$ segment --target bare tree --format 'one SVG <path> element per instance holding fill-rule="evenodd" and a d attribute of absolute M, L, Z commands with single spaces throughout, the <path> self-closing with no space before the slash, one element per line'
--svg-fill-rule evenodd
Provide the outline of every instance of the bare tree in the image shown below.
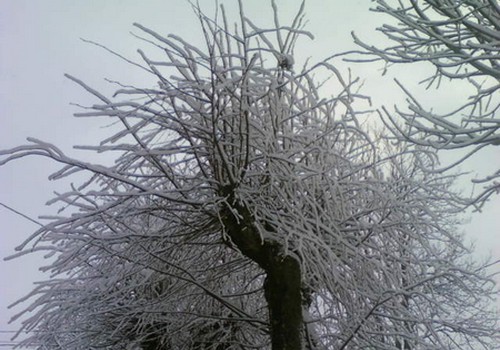
<path fill-rule="evenodd" d="M 158 80 L 157 88 L 141 88 L 122 85 L 111 100 L 72 76 L 67 76 L 101 101 L 78 116 L 113 118 L 124 128 L 98 145 L 84 147 L 99 152 L 117 152 L 116 163 L 108 167 L 70 158 L 53 145 L 30 138 L 31 144 L 1 152 L 0 164 L 31 155 L 44 156 L 64 165 L 52 178 L 57 179 L 81 172 L 91 173 L 88 180 L 54 199 L 73 209 L 71 215 L 55 217 L 20 247 L 20 255 L 44 249 L 56 258 L 48 267 L 54 278 L 41 282 L 29 297 L 33 303 L 17 316 L 25 318 L 21 331 L 35 331 L 23 344 L 42 344 L 39 349 L 306 349 L 494 349 L 498 343 L 497 320 L 487 304 L 495 292 L 494 284 L 480 267 L 466 261 L 467 251 L 453 222 L 460 199 L 449 190 L 453 177 L 426 171 L 434 167 L 436 156 L 431 150 L 401 146 L 394 148 L 362 122 L 364 113 L 355 108 L 364 98 L 355 92 L 355 81 L 345 80 L 329 61 L 294 69 L 293 47 L 300 37 L 313 37 L 303 29 L 304 3 L 288 27 L 279 23 L 277 7 L 273 0 L 274 28 L 261 28 L 246 17 L 240 1 L 238 23 L 231 30 L 223 6 L 212 20 L 195 7 L 207 48 L 198 48 L 176 36 L 165 37 L 141 25 L 135 25 L 161 58 L 155 59 L 139 50 L 142 68 Z M 313 76 L 332 77 L 337 94 L 323 99 L 324 85 Z"/>
<path fill-rule="evenodd" d="M 396 20 L 396 24 L 386 24 L 378 29 L 395 44 L 384 48 L 377 48 L 366 43 L 354 36 L 356 42 L 368 52 L 389 63 L 405 63 L 428 62 L 435 68 L 435 73 L 424 81 L 429 89 L 434 86 L 438 88 L 444 79 L 468 81 L 473 93 L 467 101 L 449 101 L 453 108 L 449 113 L 437 114 L 427 107 L 421 105 L 415 97 L 397 81 L 408 97 L 408 110 L 396 108 L 395 115 L 384 107 L 383 112 L 398 135 L 417 144 L 430 146 L 440 149 L 467 148 L 471 151 L 460 160 L 462 161 L 484 147 L 500 145 L 500 121 L 497 116 L 500 105 L 500 7 L 496 0 L 405 0 L 395 1 L 377 0 L 374 11 L 384 13 Z M 489 197 L 500 190 L 498 181 L 500 170 L 483 179 L 476 182 L 484 183 L 484 191 L 477 196 L 473 202 L 479 209 Z"/>

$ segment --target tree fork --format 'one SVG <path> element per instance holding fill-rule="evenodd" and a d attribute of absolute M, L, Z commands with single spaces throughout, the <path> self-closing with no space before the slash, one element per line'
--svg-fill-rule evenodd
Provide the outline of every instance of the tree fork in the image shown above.
<path fill-rule="evenodd" d="M 271 241 L 266 241 L 262 239 L 254 224 L 254 219 L 247 207 L 236 203 L 232 199 L 232 193 L 228 193 L 229 202 L 232 208 L 227 207 L 222 210 L 222 218 L 223 224 L 233 244 L 247 257 L 258 264 L 266 273 L 264 288 L 265 297 L 268 305 L 272 350 L 302 350 L 302 338 L 304 326 L 302 310 L 302 284 L 300 263 L 294 257 L 283 255 L 281 244 Z"/>

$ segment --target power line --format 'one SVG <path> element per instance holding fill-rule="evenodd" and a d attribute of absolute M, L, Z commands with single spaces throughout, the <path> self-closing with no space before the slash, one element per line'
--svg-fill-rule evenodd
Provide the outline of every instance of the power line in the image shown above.
<path fill-rule="evenodd" d="M 24 214 L 1 202 L 0 201 L 0 205 L 7 209 L 24 218 L 38 225 L 43 227 L 43 225 L 39 222 L 37 220 L 33 219 L 27 215 Z"/>

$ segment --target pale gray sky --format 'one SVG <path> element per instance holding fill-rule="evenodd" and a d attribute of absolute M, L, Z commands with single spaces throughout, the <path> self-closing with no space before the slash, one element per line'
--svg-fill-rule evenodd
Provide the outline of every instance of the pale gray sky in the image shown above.
<path fill-rule="evenodd" d="M 99 48 L 82 42 L 79 37 L 97 41 L 131 58 L 137 58 L 136 49 L 143 44 L 128 33 L 134 30 L 131 23 L 138 22 L 162 34 L 175 33 L 194 43 L 201 42 L 197 21 L 188 3 L 183 0 L 94 0 L 78 1 L 56 0 L 1 0 L 0 5 L 0 149 L 9 148 L 24 143 L 27 136 L 35 137 L 55 144 L 72 154 L 89 157 L 71 149 L 72 144 L 84 144 L 105 134 L 100 121 L 73 118 L 71 114 L 79 110 L 68 103 L 90 104 L 95 101 L 80 88 L 65 78 L 63 73 L 71 73 L 101 91 L 110 92 L 115 88 L 104 82 L 103 77 L 134 83 L 144 81 L 143 72 L 123 62 Z M 329 55 L 354 48 L 349 35 L 352 29 L 361 37 L 374 40 L 379 36 L 372 31 L 384 18 L 368 12 L 369 1 L 363 0 L 308 0 L 306 10 L 309 20 L 308 29 L 316 36 L 314 41 L 302 43 L 300 54 L 318 60 Z M 34 218 L 41 214 L 53 213 L 57 208 L 45 207 L 44 203 L 51 198 L 55 189 L 64 189 L 64 185 L 50 182 L 46 178 L 59 167 L 46 159 L 29 158 L 0 168 L 0 201 Z M 38 255 L 9 261 L 0 261 L 0 331 L 16 329 L 17 324 L 7 325 L 8 318 L 22 309 L 6 310 L 6 306 L 31 290 L 33 281 L 42 277 L 36 270 L 44 261 Z M 473 216 L 471 223 L 463 228 L 477 241 L 478 256 L 483 257 L 490 252 L 500 260 L 499 218 L 500 200 L 499 196 L 485 208 L 484 212 Z M 14 247 L 28 237 L 36 228 L 34 224 L 0 207 L 0 258 L 12 254 Z M 366 78 L 366 93 L 372 95 L 376 105 L 397 103 L 402 96 L 388 78 L 380 79 L 380 72 L 371 67 L 354 66 L 354 73 Z M 463 169 L 486 174 L 497 169 L 500 162 L 499 147 L 476 157 Z M 248 16 L 258 23 L 272 19 L 268 0 L 245 1 Z M 456 89 L 445 92 L 428 94 L 425 101 L 430 104 L 445 107 L 448 101 L 454 101 L 461 92 Z M 300 4 L 298 0 L 277 1 L 281 8 L 283 21 L 293 15 Z M 400 79 L 409 82 L 422 78 L 422 72 L 407 67 L 399 70 Z M 7 336 L 0 332 L 0 346 Z M 236 4 L 235 0 L 226 2 L 230 8 Z"/>

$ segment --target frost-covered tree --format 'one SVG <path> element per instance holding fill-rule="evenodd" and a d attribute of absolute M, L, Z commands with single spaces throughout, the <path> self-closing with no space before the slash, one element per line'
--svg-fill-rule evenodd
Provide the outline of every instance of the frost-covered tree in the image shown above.
<path fill-rule="evenodd" d="M 408 95 L 408 110 L 397 108 L 394 114 L 384 108 L 383 112 L 399 136 L 421 145 L 427 145 L 441 149 L 451 149 L 466 148 L 471 150 L 462 160 L 485 147 L 494 147 L 500 145 L 500 122 L 498 115 L 500 104 L 500 8 L 497 0 L 376 0 L 375 11 L 386 14 L 397 21 L 393 24 L 387 24 L 378 29 L 389 38 L 394 45 L 382 48 L 372 46 L 355 37 L 355 41 L 366 50 L 389 63 L 406 63 L 427 62 L 433 65 L 435 72 L 424 81 L 428 88 L 435 87 L 439 88 L 442 80 L 461 81 L 468 81 L 473 92 L 467 101 L 458 100 L 450 101 L 451 111 L 440 114 L 433 112 L 431 106 L 424 106 L 407 90 L 398 82 Z M 500 169 L 484 179 L 476 181 L 484 184 L 484 191 L 478 195 L 473 203 L 480 208 L 490 196 L 500 191 Z"/>
<path fill-rule="evenodd" d="M 139 50 L 142 68 L 157 79 L 159 86 L 143 88 L 122 85 L 110 99 L 72 76 L 67 76 L 100 100 L 79 116 L 112 118 L 124 128 L 89 150 L 118 153 L 114 165 L 99 165 L 70 158 L 53 145 L 30 138 L 31 144 L 1 152 L 0 164 L 31 155 L 48 157 L 64 166 L 51 177 L 57 179 L 83 172 L 91 174 L 87 180 L 54 199 L 74 210 L 66 216 L 56 216 L 20 247 L 20 255 L 45 249 L 54 257 L 48 268 L 53 278 L 41 283 L 28 297 L 33 302 L 17 316 L 25 318 L 21 332 L 32 332 L 25 345 L 41 344 L 39 349 L 288 349 L 494 349 L 498 339 L 496 319 L 488 303 L 496 290 L 482 269 L 469 261 L 453 219 L 459 202 L 449 187 L 454 178 L 426 171 L 433 168 L 436 155 L 430 150 L 391 144 L 362 122 L 366 113 L 356 108 L 363 100 L 352 81 L 344 79 L 330 61 L 299 67 L 294 62 L 294 45 L 300 37 L 313 37 L 303 27 L 304 3 L 290 25 L 282 26 L 273 0 L 274 27 L 263 29 L 246 17 L 240 1 L 237 25 L 231 25 L 222 6 L 213 20 L 195 7 L 207 47 L 196 47 L 175 35 L 165 37 L 139 24 L 135 25 L 156 51 L 147 55 Z"/>

